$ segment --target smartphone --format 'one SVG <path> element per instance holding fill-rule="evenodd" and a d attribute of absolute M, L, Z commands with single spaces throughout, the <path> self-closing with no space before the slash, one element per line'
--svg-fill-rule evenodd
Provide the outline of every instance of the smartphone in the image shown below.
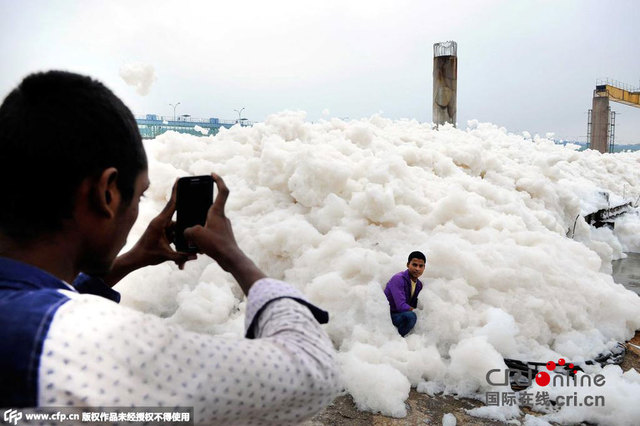
<path fill-rule="evenodd" d="M 194 244 L 187 241 L 184 236 L 184 230 L 195 225 L 204 225 L 206 221 L 207 213 L 213 201 L 214 181 L 211 175 L 184 177 L 179 179 L 177 185 L 176 204 L 177 216 L 175 234 L 175 246 L 177 251 L 194 253 L 199 250 Z"/>

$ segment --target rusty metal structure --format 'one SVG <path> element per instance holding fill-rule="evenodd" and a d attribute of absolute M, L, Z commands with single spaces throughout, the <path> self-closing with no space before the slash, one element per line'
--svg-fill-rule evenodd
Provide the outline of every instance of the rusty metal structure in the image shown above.
<path fill-rule="evenodd" d="M 446 123 L 450 123 L 456 125 L 457 99 L 457 43 L 453 40 L 434 44 L 433 81 L 433 122 L 438 126 Z"/>

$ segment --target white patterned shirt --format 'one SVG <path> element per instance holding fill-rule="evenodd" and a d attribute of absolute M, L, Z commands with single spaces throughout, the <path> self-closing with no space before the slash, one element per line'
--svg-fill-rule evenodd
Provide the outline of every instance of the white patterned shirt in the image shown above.
<path fill-rule="evenodd" d="M 62 290 L 58 290 L 70 299 L 57 308 L 42 347 L 38 385 L 38 406 L 123 407 L 194 407 L 195 424 L 276 425 L 298 423 L 318 412 L 335 397 L 339 386 L 335 352 L 332 344 L 315 317 L 327 314 L 305 301 L 298 291 L 286 283 L 271 279 L 261 279 L 253 285 L 248 296 L 245 324 L 247 336 L 256 338 L 231 338 L 195 333 L 167 323 L 161 318 L 121 306 L 105 298 Z"/>

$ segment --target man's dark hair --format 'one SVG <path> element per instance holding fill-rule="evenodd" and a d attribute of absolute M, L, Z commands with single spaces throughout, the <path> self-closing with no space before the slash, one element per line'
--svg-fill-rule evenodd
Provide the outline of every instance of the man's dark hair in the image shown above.
<path fill-rule="evenodd" d="M 108 166 L 118 169 L 117 185 L 126 204 L 132 200 L 136 176 L 147 167 L 147 159 L 136 122 L 131 112 L 120 99 L 101 83 L 86 76 L 60 71 L 30 74 L 7 96 L 0 107 L 0 232 L 15 239 L 31 239 L 45 232 L 60 230 L 63 219 L 71 217 L 77 190 L 81 182 L 88 177 L 98 177 Z"/>
<path fill-rule="evenodd" d="M 424 254 L 422 252 L 418 251 L 415 251 L 411 252 L 408 258 L 408 262 L 406 263 L 410 263 L 412 259 L 418 259 L 423 260 L 426 264 L 426 258 Z"/>

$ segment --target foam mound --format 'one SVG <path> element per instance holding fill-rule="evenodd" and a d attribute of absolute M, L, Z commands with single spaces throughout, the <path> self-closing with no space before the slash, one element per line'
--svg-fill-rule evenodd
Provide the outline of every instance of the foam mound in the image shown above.
<path fill-rule="evenodd" d="M 240 247 L 269 275 L 297 286 L 312 301 L 330 312 L 331 320 L 325 328 L 339 352 L 345 387 L 360 408 L 402 418 L 406 414 L 404 402 L 412 385 L 425 392 L 449 392 L 476 397 L 491 388 L 484 377 L 489 369 L 504 368 L 503 357 L 543 361 L 565 358 L 576 362 L 593 357 L 640 328 L 640 297 L 611 280 L 611 260 L 623 257 L 625 252 L 640 251 L 640 217 L 635 209 L 618 219 L 615 229 L 589 227 L 582 216 L 608 206 L 640 198 L 640 153 L 601 154 L 558 145 L 548 139 L 510 133 L 496 125 L 469 121 L 465 130 L 444 126 L 438 130 L 417 121 L 393 121 L 379 116 L 346 122 L 337 118 L 308 123 L 303 112 L 283 112 L 251 127 L 235 126 L 214 136 L 200 137 L 170 132 L 146 143 L 152 184 L 140 207 L 140 216 L 129 239 L 132 244 L 165 203 L 174 180 L 180 176 L 219 173 L 232 191 L 226 207 Z M 133 273 L 116 287 L 123 293 L 123 303 L 198 332 L 241 335 L 245 303 L 238 287 L 212 260 L 202 256 L 181 271 L 169 263 Z M 383 289 L 390 276 L 405 268 L 407 254 L 421 249 L 427 257 L 416 327 L 407 338 L 401 338 L 391 323 Z M 624 382 L 626 387 L 640 386 L 636 381 L 611 372 L 611 383 Z M 620 410 L 634 409 L 622 400 Z"/>

